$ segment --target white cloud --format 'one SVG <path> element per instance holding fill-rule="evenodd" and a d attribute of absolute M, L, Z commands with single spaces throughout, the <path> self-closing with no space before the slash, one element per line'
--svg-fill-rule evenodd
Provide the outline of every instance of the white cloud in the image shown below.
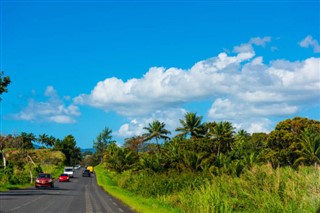
<path fill-rule="evenodd" d="M 271 41 L 271 37 L 264 37 L 262 38 L 258 37 L 254 37 L 256 38 L 251 38 L 248 43 L 245 43 L 238 46 L 236 46 L 233 48 L 233 52 L 237 53 L 244 52 L 249 52 L 254 53 L 253 45 L 265 47 L 266 43 Z"/>
<path fill-rule="evenodd" d="M 237 130 L 243 129 L 250 133 L 257 132 L 269 132 L 271 127 L 271 120 L 268 119 L 264 113 L 271 112 L 265 109 L 259 108 L 259 106 L 253 106 L 249 104 L 241 102 L 233 102 L 228 99 L 222 99 L 218 98 L 212 105 L 208 113 L 208 119 L 214 121 L 230 121 Z M 280 109 L 276 106 L 274 106 L 273 110 Z"/>
<path fill-rule="evenodd" d="M 174 109 L 160 110 L 159 110 L 153 113 L 149 116 L 146 116 L 131 118 L 131 121 L 122 125 L 121 126 L 118 131 L 115 132 L 114 135 L 124 138 L 128 138 L 134 136 L 143 135 L 141 134 L 147 133 L 145 132 L 147 131 L 142 128 L 146 127 L 156 119 L 160 121 L 165 123 L 165 128 L 171 132 L 172 133 L 171 137 L 175 135 L 175 128 L 179 126 L 180 125 L 179 120 L 179 119 L 184 118 L 183 117 L 186 112 L 186 110 L 177 108 L 172 108 Z"/>
<path fill-rule="evenodd" d="M 13 118 L 19 120 L 25 120 L 39 122 L 44 122 L 65 123 L 74 123 L 76 122 L 74 118 L 75 116 L 79 116 L 80 114 L 78 106 L 71 104 L 67 107 L 59 97 L 56 91 L 51 85 L 46 88 L 44 95 L 49 99 L 45 102 L 38 102 L 33 99 L 30 99 L 27 107 L 20 112 L 16 114 L 12 115 Z"/>
<path fill-rule="evenodd" d="M 307 37 L 302 40 L 299 44 L 301 47 L 306 48 L 310 47 L 313 48 L 313 52 L 315 53 L 319 53 L 320 51 L 320 46 L 317 40 L 315 39 L 313 39 L 313 37 L 309 35 Z"/>
<path fill-rule="evenodd" d="M 116 78 L 108 78 L 97 83 L 90 94 L 82 94 L 73 99 L 74 103 L 88 105 L 108 111 L 114 111 L 135 121 L 123 125 L 118 132 L 119 135 L 133 135 L 141 132 L 142 127 L 151 122 L 150 118 L 162 119 L 167 125 L 172 125 L 172 129 L 176 128 L 178 120 L 176 115 L 181 115 L 181 108 L 187 103 L 212 100 L 213 104 L 208 113 L 209 119 L 232 120 L 238 125 L 253 130 L 268 130 L 271 122 L 267 117 L 278 116 L 289 116 L 295 114 L 304 106 L 311 104 L 316 104 L 319 99 L 320 83 L 320 58 L 309 58 L 299 61 L 276 60 L 264 65 L 263 56 L 256 56 L 253 47 L 258 46 L 264 46 L 271 41 L 270 37 L 250 39 L 248 43 L 234 47 L 234 56 L 223 52 L 214 57 L 198 62 L 189 69 L 185 70 L 173 67 L 168 69 L 161 67 L 151 67 L 143 77 L 129 80 L 125 82 Z M 175 113 L 170 115 L 168 109 Z"/>

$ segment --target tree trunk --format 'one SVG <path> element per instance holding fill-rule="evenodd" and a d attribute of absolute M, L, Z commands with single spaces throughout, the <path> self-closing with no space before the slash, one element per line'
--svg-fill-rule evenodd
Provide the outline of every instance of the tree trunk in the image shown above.
<path fill-rule="evenodd" d="M 220 141 L 218 145 L 218 149 L 217 156 L 221 155 L 220 154 L 220 145 L 221 147 Z"/>
<path fill-rule="evenodd" d="M 158 139 L 156 137 L 157 148 L 158 146 L 158 151 L 160 154 L 160 146 L 158 142 Z"/>
<path fill-rule="evenodd" d="M 33 183 L 33 177 L 31 165 L 29 160 L 28 159 L 27 157 L 26 159 L 28 164 L 30 176 L 30 183 Z"/>
<path fill-rule="evenodd" d="M 3 166 L 5 170 L 7 165 L 6 162 L 6 155 L 3 149 L 2 151 L 3 165 Z"/>
<path fill-rule="evenodd" d="M 29 168 L 30 178 L 30 183 L 33 183 L 33 176 L 31 162 L 36 168 L 36 165 L 32 159 L 28 154 L 26 158 Z"/>

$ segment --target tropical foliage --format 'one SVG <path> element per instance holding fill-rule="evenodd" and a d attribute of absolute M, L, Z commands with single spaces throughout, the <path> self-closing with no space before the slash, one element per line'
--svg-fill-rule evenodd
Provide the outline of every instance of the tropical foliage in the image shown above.
<path fill-rule="evenodd" d="M 306 170 L 311 171 L 310 176 L 314 182 L 320 179 L 319 167 L 320 163 L 320 121 L 297 117 L 280 122 L 275 129 L 268 134 L 264 133 L 256 133 L 250 134 L 243 130 L 236 131 L 230 122 L 223 121 L 219 122 L 201 123 L 201 117 L 193 113 L 186 113 L 185 120 L 180 120 L 182 126 L 177 128 L 178 135 L 172 138 L 167 137 L 168 132 L 165 128 L 165 123 L 156 120 L 149 124 L 145 129 L 147 133 L 127 139 L 123 148 L 115 144 L 108 147 L 103 160 L 103 164 L 115 182 L 121 187 L 141 196 L 158 198 L 182 209 L 186 212 L 217 212 L 247 211 L 251 212 L 260 209 L 264 212 L 296 212 L 300 211 L 304 212 L 320 208 L 320 192 L 308 197 L 308 191 L 317 190 L 311 181 L 297 189 L 291 186 L 299 183 L 304 178 L 301 174 Z M 147 142 L 155 138 L 155 144 Z M 300 192 L 301 197 L 293 195 Z"/>
<path fill-rule="evenodd" d="M 18 135 L 14 135 L 0 136 L 1 161 L 0 174 L 0 185 L 7 184 L 16 184 L 33 183 L 35 176 L 40 172 L 44 171 L 54 173 L 61 170 L 64 165 L 74 165 L 79 163 L 82 159 L 80 148 L 76 146 L 75 138 L 71 135 L 66 136 L 63 140 L 57 139 L 52 136 L 49 136 L 45 134 L 40 134 L 38 138 L 32 133 L 23 132 Z M 39 149 L 35 149 L 33 145 L 37 143 L 42 145 Z"/>

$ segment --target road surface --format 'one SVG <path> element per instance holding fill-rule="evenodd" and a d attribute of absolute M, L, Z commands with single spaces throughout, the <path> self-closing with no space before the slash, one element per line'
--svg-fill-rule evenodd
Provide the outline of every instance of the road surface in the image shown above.
<path fill-rule="evenodd" d="M 82 177 L 82 169 L 76 170 L 74 178 L 71 178 L 71 182 L 61 182 L 55 181 L 54 188 L 43 188 L 39 189 L 31 188 L 20 190 L 14 190 L 7 192 L 0 192 L 0 212 L 3 213 L 11 212 L 16 213 L 134 213 L 131 209 L 124 205 L 119 201 L 106 193 L 96 184 L 96 179 L 94 175 L 90 177 Z"/>

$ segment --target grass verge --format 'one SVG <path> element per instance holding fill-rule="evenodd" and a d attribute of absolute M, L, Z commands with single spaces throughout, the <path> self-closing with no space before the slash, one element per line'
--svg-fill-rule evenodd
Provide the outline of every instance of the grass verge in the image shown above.
<path fill-rule="evenodd" d="M 129 206 L 135 211 L 143 213 L 164 213 L 162 212 L 171 213 L 177 213 L 182 212 L 182 211 L 156 199 L 149 198 L 147 199 L 140 196 L 138 196 L 126 190 L 119 187 L 112 181 L 107 172 L 103 167 L 104 166 L 100 165 L 96 167 L 95 166 L 95 171 L 98 184 L 100 186 L 111 195 L 122 201 L 125 204 Z"/>
<path fill-rule="evenodd" d="M 16 185 L 8 184 L 0 185 L 0 192 L 9 191 L 9 190 L 22 189 L 27 188 L 33 186 L 33 184 L 27 183 L 26 184 L 22 184 Z"/>

